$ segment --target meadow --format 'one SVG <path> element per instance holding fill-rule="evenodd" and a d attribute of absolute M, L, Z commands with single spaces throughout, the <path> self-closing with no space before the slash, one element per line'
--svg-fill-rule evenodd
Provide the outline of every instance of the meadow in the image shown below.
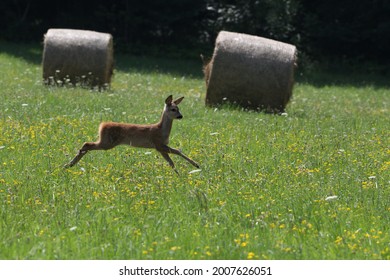
<path fill-rule="evenodd" d="M 117 54 L 115 75 L 109 90 L 101 91 L 67 85 L 60 87 L 42 85 L 41 50 L 39 46 L 17 45 L 1 42 L 0 58 L 0 259 L 307 259 L 390 259 L 390 131 L 389 126 L 390 86 L 384 76 L 345 72 L 298 71 L 292 100 L 287 108 L 287 113 L 280 116 L 244 110 L 230 105 L 214 108 L 204 106 L 205 90 L 200 61 L 136 56 Z M 62 168 L 77 152 L 84 141 L 96 141 L 98 124 L 103 120 L 135 123 L 153 123 L 159 120 L 165 98 L 172 93 L 174 97 L 185 96 L 180 108 L 184 118 L 174 122 L 169 145 L 179 148 L 202 166 L 198 171 L 181 158 L 173 155 L 179 175 L 175 174 L 157 151 L 121 146 L 109 151 L 90 152 L 74 168 Z"/>

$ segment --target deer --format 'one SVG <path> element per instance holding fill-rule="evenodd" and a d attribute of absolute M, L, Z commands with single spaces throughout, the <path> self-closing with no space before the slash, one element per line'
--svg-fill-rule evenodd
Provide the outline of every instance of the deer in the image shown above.
<path fill-rule="evenodd" d="M 184 97 L 173 100 L 172 94 L 166 98 L 163 111 L 160 119 L 158 123 L 144 125 L 113 122 L 102 122 L 99 127 L 99 139 L 95 142 L 85 142 L 74 158 L 67 164 L 63 167 L 68 168 L 74 166 L 90 151 L 95 150 L 108 150 L 120 145 L 128 145 L 139 148 L 148 148 L 157 150 L 177 174 L 178 174 L 174 163 L 170 157 L 169 154 L 179 155 L 197 168 L 200 168 L 198 163 L 185 155 L 179 150 L 168 146 L 170 133 L 172 128 L 173 120 L 183 118 L 178 106 Z"/>

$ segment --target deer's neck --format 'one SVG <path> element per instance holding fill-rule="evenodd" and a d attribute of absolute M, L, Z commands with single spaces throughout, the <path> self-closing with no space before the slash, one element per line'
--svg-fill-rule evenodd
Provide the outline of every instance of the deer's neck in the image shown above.
<path fill-rule="evenodd" d="M 163 143 L 167 145 L 169 141 L 169 138 L 172 127 L 173 121 L 172 119 L 168 117 L 168 115 L 165 110 L 164 110 L 159 123 L 158 125 L 160 128 L 162 133 Z"/>

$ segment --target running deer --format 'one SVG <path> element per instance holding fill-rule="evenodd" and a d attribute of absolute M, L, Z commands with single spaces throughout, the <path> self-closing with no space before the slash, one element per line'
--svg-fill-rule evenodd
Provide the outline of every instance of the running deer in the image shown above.
<path fill-rule="evenodd" d="M 169 155 L 170 153 L 178 155 L 182 157 L 199 169 L 199 165 L 194 161 L 182 153 L 180 150 L 172 148 L 168 146 L 172 124 L 174 119 L 182 119 L 183 117 L 179 110 L 178 105 L 183 99 L 185 97 L 181 97 L 173 101 L 172 100 L 172 94 L 166 98 L 163 112 L 160 120 L 158 123 L 149 125 L 143 125 L 109 122 L 104 122 L 99 125 L 99 140 L 95 142 L 86 142 L 79 151 L 78 154 L 64 167 L 71 167 L 78 163 L 87 152 L 93 150 L 106 150 L 111 149 L 119 145 L 129 145 L 134 147 L 147 148 L 153 148 L 157 150 L 169 164 L 173 169 L 177 173 L 173 162 Z"/>

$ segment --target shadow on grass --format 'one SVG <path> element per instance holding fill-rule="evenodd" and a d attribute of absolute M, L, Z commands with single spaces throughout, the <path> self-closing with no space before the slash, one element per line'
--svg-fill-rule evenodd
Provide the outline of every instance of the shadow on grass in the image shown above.
<path fill-rule="evenodd" d="M 380 88 L 390 88 L 390 78 L 389 80 L 390 68 L 386 65 L 380 65 L 372 63 L 334 63 L 329 62 L 321 64 L 309 66 L 304 69 L 296 69 L 296 82 L 301 83 L 309 84 L 316 87 L 335 86 L 371 87 Z"/>
<path fill-rule="evenodd" d="M 44 48 L 37 43 L 13 43 L 2 41 L 0 41 L 0 53 L 7 53 L 7 54 L 24 60 L 30 63 L 37 64 L 41 64 L 42 60 L 42 49 Z"/>
<path fill-rule="evenodd" d="M 202 62 L 199 54 L 194 55 L 193 59 L 189 58 L 184 59 L 176 58 L 153 56 L 122 54 L 114 54 L 115 63 L 114 67 L 115 71 L 126 72 L 155 73 L 163 73 L 180 76 L 187 76 L 195 78 L 203 78 L 202 66 Z M 34 64 L 38 65 L 42 63 L 42 59 L 43 45 L 36 44 L 22 43 L 20 44 L 0 41 L 0 53 L 7 53 L 7 54 Z"/>
<path fill-rule="evenodd" d="M 198 55 L 199 60 L 193 59 L 167 58 L 163 57 L 145 56 L 138 56 L 125 54 L 125 55 L 120 54 L 115 57 L 115 68 L 117 71 L 126 72 L 153 73 L 161 73 L 170 74 L 176 76 L 183 76 L 195 78 L 203 78 L 202 65 L 202 61 Z"/>
<path fill-rule="evenodd" d="M 328 62 L 320 64 L 308 66 L 296 70 L 296 82 L 309 84 L 317 87 L 332 86 L 348 86 L 361 87 L 372 86 L 378 88 L 390 88 L 390 79 L 388 78 L 390 71 L 388 66 L 366 63 L 359 64 L 357 63 L 350 64 L 346 63 Z M 165 54 L 149 56 L 143 55 L 115 54 L 115 70 L 122 72 L 157 73 L 161 73 L 170 74 L 176 76 L 184 76 L 203 79 L 202 66 L 202 62 L 198 53 L 194 50 L 194 55 L 189 58 L 183 59 L 176 57 L 164 57 Z M 43 45 L 38 43 L 22 44 L 0 41 L 0 51 L 35 64 L 41 64 L 42 58 Z"/>

